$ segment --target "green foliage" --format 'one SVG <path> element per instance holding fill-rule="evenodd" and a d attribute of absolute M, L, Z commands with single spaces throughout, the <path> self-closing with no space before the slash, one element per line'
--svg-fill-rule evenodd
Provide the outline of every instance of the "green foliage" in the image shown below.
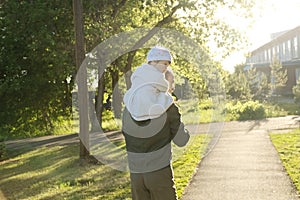
<path fill-rule="evenodd" d="M 276 134 L 271 134 L 271 139 L 282 161 L 287 172 L 291 178 L 297 189 L 300 193 L 300 131 L 299 129 L 288 133 Z"/>
<path fill-rule="evenodd" d="M 297 83 L 293 88 L 294 99 L 296 103 L 300 104 L 300 77 L 297 81 Z"/>
<path fill-rule="evenodd" d="M 232 119 L 243 120 L 251 120 L 262 119 L 266 117 L 266 114 L 265 109 L 263 105 L 256 101 L 248 101 L 244 103 L 238 101 L 235 103 L 233 102 L 226 105 L 225 113 L 230 113 Z"/>
<path fill-rule="evenodd" d="M 56 0 L 50 1 L 39 0 L 31 1 L 13 1 L 3 0 L 0 6 L 0 101 L 0 132 L 11 137 L 30 137 L 51 134 L 60 126 L 62 116 L 66 122 L 71 118 L 71 91 L 73 87 L 76 72 L 74 54 L 74 35 L 72 1 L 60 1 Z M 156 26 L 179 31 L 196 42 L 201 47 L 205 47 L 210 40 L 214 40 L 217 47 L 222 48 L 222 56 L 227 55 L 245 41 L 242 35 L 232 27 L 224 23 L 215 16 L 215 10 L 224 7 L 234 10 L 238 10 L 240 15 L 245 16 L 251 13 L 249 9 L 253 1 L 248 1 L 247 5 L 240 1 L 229 2 L 224 0 L 218 1 L 205 0 L 201 1 L 188 0 L 180 1 L 144 1 L 134 0 L 130 1 L 118 0 L 114 1 L 104 0 L 100 1 L 99 0 L 83 1 L 85 41 L 87 52 L 91 51 L 98 44 L 119 33 L 142 27 L 152 28 Z M 220 93 L 224 86 L 218 83 L 222 78 L 217 72 L 222 73 L 217 63 L 213 63 L 209 56 L 209 49 L 203 49 L 203 55 L 199 55 L 193 63 L 184 62 L 185 57 L 178 59 L 178 63 L 174 63 L 174 68 L 182 79 L 187 80 L 192 89 L 189 94 L 205 99 L 211 93 Z M 105 71 L 105 91 L 111 94 L 119 79 L 127 71 L 143 62 L 145 57 L 145 49 L 139 49 L 130 64 L 128 60 L 129 54 L 123 55 L 111 64 L 110 69 Z M 177 44 L 179 38 L 168 38 L 168 35 L 156 35 L 155 44 L 165 45 Z M 120 109 L 121 105 L 115 105 L 115 111 Z M 188 56 L 195 50 L 189 49 Z M 121 94 L 125 88 L 119 88 Z M 113 114 L 119 117 L 119 111 Z M 121 46 L 125 45 L 126 41 L 122 41 Z M 177 45 L 180 50 L 184 46 Z M 127 63 L 130 68 L 125 70 Z M 198 73 L 200 68 L 203 73 Z"/>
<path fill-rule="evenodd" d="M 248 81 L 247 82 L 247 78 L 243 72 L 239 73 L 237 73 L 231 74 L 228 81 L 226 85 L 226 92 L 229 96 L 229 97 L 233 99 L 238 100 L 244 101 L 251 100 L 251 93 Z"/>
<path fill-rule="evenodd" d="M 5 139 L 0 137 L 0 161 L 1 161 L 7 158 L 6 146 L 4 142 L 5 140 Z"/>
<path fill-rule="evenodd" d="M 198 106 L 200 110 L 206 110 L 213 109 L 214 107 L 213 103 L 211 99 L 204 99 L 200 101 Z"/>
<path fill-rule="evenodd" d="M 51 1 L 46 1 L 38 0 L 36 1 L 5 1 L 0 8 L 0 23 L 2 28 L 0 30 L 0 94 L 1 104 L 0 111 L 1 131 L 7 135 L 18 136 L 34 136 L 38 135 L 49 134 L 53 131 L 55 122 L 60 116 L 70 117 L 71 98 L 70 85 L 66 80 L 74 71 L 73 59 L 74 49 L 72 43 L 73 32 L 71 28 L 72 26 L 72 15 L 71 2 Z"/>
<path fill-rule="evenodd" d="M 253 116 L 245 116 L 243 117 L 251 119 L 256 119 L 285 116 L 288 115 L 299 115 L 300 105 L 293 103 L 279 103 L 265 102 L 261 103 L 250 101 L 250 103 L 238 101 L 231 101 L 226 103 L 225 108 L 220 114 L 224 116 L 220 120 L 230 121 L 237 120 L 242 120 L 239 113 L 243 111 Z M 189 124 L 205 123 L 209 123 L 213 122 L 212 118 L 213 114 L 216 114 L 215 107 L 210 99 L 197 101 L 196 99 L 192 100 L 182 100 L 178 101 L 179 106 L 180 104 L 180 109 L 184 123 Z M 246 108 L 241 108 L 244 106 Z"/>
<path fill-rule="evenodd" d="M 266 113 L 266 117 L 276 117 L 285 116 L 289 114 L 293 114 L 285 110 L 283 105 L 281 106 L 277 104 L 265 103 L 264 104 L 265 111 Z"/>
<path fill-rule="evenodd" d="M 226 83 L 226 90 L 227 96 L 231 99 L 243 101 L 255 100 L 262 101 L 268 99 L 271 93 L 271 85 L 268 81 L 267 77 L 264 73 L 255 71 L 257 70 L 253 66 L 248 69 L 244 69 L 245 65 L 237 65 L 235 68 L 235 72 L 229 76 L 225 83 Z"/>
<path fill-rule="evenodd" d="M 277 94 L 279 94 L 282 87 L 286 85 L 287 79 L 287 69 L 283 69 L 282 65 L 278 59 L 274 59 L 272 63 L 270 64 L 271 72 L 271 83 L 272 93 Z"/>
<path fill-rule="evenodd" d="M 121 120 L 114 117 L 114 115 L 112 111 L 107 110 L 103 112 L 103 116 L 102 127 L 104 131 L 120 130 L 121 128 Z"/>
<path fill-rule="evenodd" d="M 282 109 L 286 111 L 288 113 L 285 115 L 300 115 L 300 104 L 298 103 L 299 104 L 295 103 L 278 103 L 277 105 Z"/>
<path fill-rule="evenodd" d="M 270 88 L 266 75 L 263 73 L 258 73 L 254 67 L 252 67 L 245 72 L 249 86 L 251 97 L 251 99 L 256 100 L 260 100 L 260 101 L 264 100 L 268 98 L 270 93 Z"/>

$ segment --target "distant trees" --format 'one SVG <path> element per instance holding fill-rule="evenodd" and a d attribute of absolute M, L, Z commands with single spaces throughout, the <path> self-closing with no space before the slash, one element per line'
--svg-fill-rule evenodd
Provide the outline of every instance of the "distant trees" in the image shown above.
<path fill-rule="evenodd" d="M 300 104 L 300 77 L 297 81 L 297 84 L 293 87 L 293 91 L 295 102 Z"/>
<path fill-rule="evenodd" d="M 252 67 L 250 67 L 250 68 L 246 73 L 246 77 L 249 84 L 250 93 L 251 95 L 251 99 L 255 100 L 259 100 L 261 101 L 267 99 L 270 95 L 270 84 L 269 84 L 267 76 L 263 73 L 261 72 L 257 72 L 256 68 Z"/>
<path fill-rule="evenodd" d="M 282 88 L 286 85 L 287 79 L 287 70 L 283 68 L 281 64 L 278 60 L 274 59 L 274 61 L 270 65 L 270 73 L 269 75 L 259 71 L 257 71 L 255 67 L 250 66 L 246 66 L 242 64 L 235 67 L 235 73 L 231 74 L 226 86 L 227 88 L 227 93 L 231 98 L 236 99 L 247 101 L 248 100 L 258 100 L 260 101 L 265 100 L 275 94 L 276 95 L 280 94 Z"/>
<path fill-rule="evenodd" d="M 275 58 L 271 63 L 270 65 L 271 71 L 271 85 L 272 93 L 277 95 L 280 93 L 280 89 L 286 85 L 287 79 L 287 70 L 283 68 L 279 60 Z"/>
<path fill-rule="evenodd" d="M 234 73 L 230 75 L 226 84 L 226 90 L 229 97 L 233 99 L 237 99 L 241 100 L 246 101 L 251 99 L 251 95 L 250 90 L 249 83 L 243 70 L 239 70 L 240 66 L 236 66 L 236 69 Z"/>
<path fill-rule="evenodd" d="M 234 73 L 230 75 L 229 81 L 227 81 L 226 88 L 227 94 L 230 98 L 243 101 L 258 100 L 263 100 L 268 98 L 270 94 L 270 85 L 265 74 L 263 73 L 258 73 L 255 68 L 251 67 L 247 69 L 244 69 L 245 65 L 242 65 L 242 64 L 235 67 L 235 71 Z"/>

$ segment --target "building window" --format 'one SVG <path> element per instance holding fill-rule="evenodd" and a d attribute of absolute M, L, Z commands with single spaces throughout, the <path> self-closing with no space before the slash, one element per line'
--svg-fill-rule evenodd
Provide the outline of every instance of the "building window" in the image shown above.
<path fill-rule="evenodd" d="M 299 59 L 300 55 L 300 35 L 298 35 L 297 37 L 296 35 L 297 41 L 297 52 L 298 50 L 297 54 L 298 52 L 297 56 Z"/>
<path fill-rule="evenodd" d="M 297 58 L 298 56 L 298 42 L 297 37 L 294 37 L 293 42 L 293 51 L 294 49 L 293 54 L 293 58 Z"/>
<path fill-rule="evenodd" d="M 291 58 L 291 40 L 288 40 L 287 42 L 286 55 L 286 60 L 290 60 Z"/>
<path fill-rule="evenodd" d="M 295 70 L 296 74 L 295 72 L 296 83 L 299 79 L 300 77 L 300 68 L 296 68 Z"/>
<path fill-rule="evenodd" d="M 280 59 L 280 49 L 278 44 L 275 48 L 276 48 L 276 57 L 279 61 Z"/>
<path fill-rule="evenodd" d="M 282 46 L 282 60 L 285 61 L 286 59 L 286 52 L 285 43 L 283 43 Z"/>
<path fill-rule="evenodd" d="M 279 60 L 282 61 L 283 61 L 283 53 L 282 48 L 283 50 L 283 44 L 279 44 L 278 47 L 278 52 Z"/>
<path fill-rule="evenodd" d="M 264 52 L 264 62 L 266 63 L 268 60 L 268 54 L 266 49 Z"/>

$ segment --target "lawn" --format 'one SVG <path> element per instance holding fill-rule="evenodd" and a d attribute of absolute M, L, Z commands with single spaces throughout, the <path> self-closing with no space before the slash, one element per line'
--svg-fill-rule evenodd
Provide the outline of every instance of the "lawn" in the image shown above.
<path fill-rule="evenodd" d="M 93 199 L 118 200 L 131 199 L 130 190 L 130 184 L 129 173 L 115 170 L 105 165 L 97 164 L 81 164 L 78 157 L 79 152 L 78 145 L 73 145 L 42 147 L 28 152 L 7 160 L 0 163 L 0 183 L 1 187 L 0 194 L 7 199 L 29 199 L 27 200 L 49 199 L 53 200 L 70 199 L 74 200 Z M 176 185 L 179 197 L 181 197 L 184 190 L 195 171 L 196 167 L 201 159 L 201 154 L 207 141 L 206 135 L 193 135 L 187 147 L 181 148 L 174 148 L 174 152 L 173 165 Z"/>
<path fill-rule="evenodd" d="M 234 101 L 226 101 L 219 105 L 214 105 L 212 101 L 209 99 L 199 101 L 196 99 L 191 99 L 187 100 L 180 100 L 176 103 L 179 105 L 182 115 L 182 119 L 185 124 L 190 124 L 207 123 L 225 121 L 237 121 L 239 120 L 235 114 L 235 113 L 228 112 L 228 109 L 224 109 L 228 106 L 236 105 L 238 103 Z M 265 117 L 268 118 L 285 116 L 290 115 L 298 115 L 300 108 L 298 104 L 294 103 L 280 103 L 264 102 L 260 104 L 262 104 L 265 111 Z M 260 113 L 253 118 L 260 119 L 261 116 Z M 245 102 L 240 102 L 241 105 L 245 104 Z M 223 111 L 226 110 L 226 112 Z"/>
<path fill-rule="evenodd" d="M 270 134 L 271 138 L 271 139 L 277 150 L 285 168 L 287 172 L 291 178 L 298 191 L 300 192 L 300 131 L 299 129 L 288 133 L 278 134 Z"/>

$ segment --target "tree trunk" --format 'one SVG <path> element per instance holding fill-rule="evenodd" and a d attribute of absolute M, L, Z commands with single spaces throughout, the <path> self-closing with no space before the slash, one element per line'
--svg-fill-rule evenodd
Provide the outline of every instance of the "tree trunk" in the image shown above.
<path fill-rule="evenodd" d="M 112 104 L 114 115 L 114 117 L 119 119 L 121 118 L 122 106 L 122 96 L 120 90 L 118 86 L 119 76 L 119 72 L 117 71 L 113 71 L 111 72 L 112 82 Z"/>
<path fill-rule="evenodd" d="M 84 60 L 85 57 L 84 38 L 83 11 L 82 0 L 73 0 L 73 11 L 74 19 L 75 33 L 76 67 L 77 67 L 78 83 L 79 116 L 80 126 L 80 159 L 84 159 L 88 158 L 89 154 L 89 131 L 88 110 L 88 100 L 87 77 L 87 72 L 86 68 L 79 68 Z"/>
<path fill-rule="evenodd" d="M 128 55 L 126 64 L 124 68 L 125 79 L 126 85 L 127 90 L 130 89 L 131 85 L 131 80 L 130 80 L 132 73 L 132 69 L 131 71 L 133 59 L 136 53 L 136 51 L 133 52 L 130 52 Z"/>
<path fill-rule="evenodd" d="M 96 106 L 94 101 L 95 99 L 95 91 L 90 91 L 88 92 L 89 96 L 89 116 L 91 128 L 91 132 L 96 132 L 100 131 L 99 128 L 98 124 L 98 120 L 95 114 L 95 106 Z"/>
<path fill-rule="evenodd" d="M 105 87 L 104 82 L 105 84 L 105 77 L 103 72 L 103 74 L 99 73 L 98 88 L 96 100 L 96 105 L 95 107 L 96 111 L 97 119 L 102 130 L 102 117 L 103 105 L 104 93 Z"/>

